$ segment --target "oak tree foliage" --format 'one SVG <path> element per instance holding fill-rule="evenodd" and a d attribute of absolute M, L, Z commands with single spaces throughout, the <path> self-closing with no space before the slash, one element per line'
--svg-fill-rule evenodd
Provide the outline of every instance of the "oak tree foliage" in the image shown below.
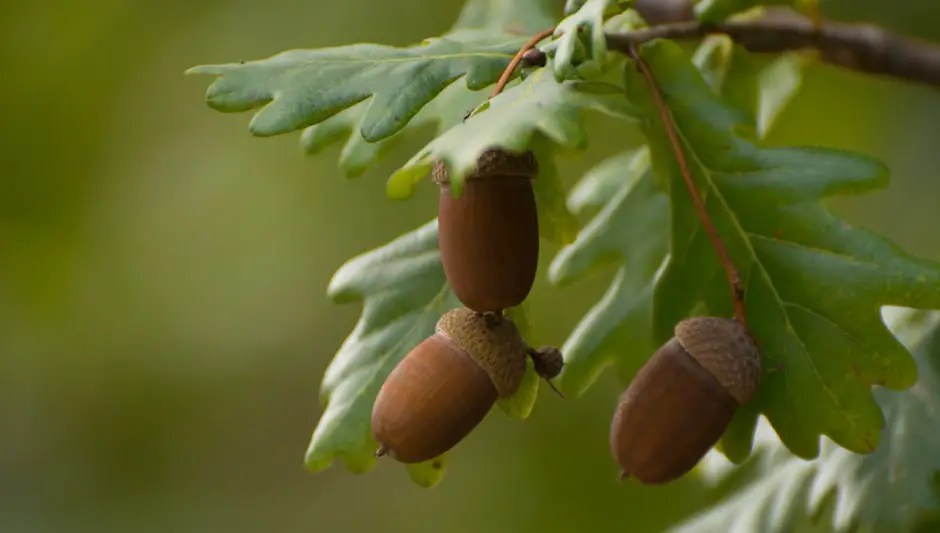
<path fill-rule="evenodd" d="M 837 218 L 822 203 L 831 196 L 872 192 L 888 185 L 887 167 L 867 155 L 823 148 L 766 145 L 763 138 L 802 83 L 803 54 L 756 58 L 723 36 L 708 36 L 691 52 L 666 39 L 641 44 L 638 51 L 655 75 L 708 212 L 743 278 L 750 326 L 761 341 L 765 372 L 757 399 L 740 410 L 708 464 L 729 460 L 756 474 L 739 490 L 677 531 L 785 531 L 795 520 L 827 514 L 838 532 L 866 523 L 876 532 L 910 528 L 922 514 L 938 507 L 933 474 L 940 470 L 940 344 L 934 315 L 902 315 L 888 328 L 881 312 L 885 306 L 940 310 L 940 265 L 909 255 L 887 239 Z M 562 348 L 566 365 L 557 385 L 571 398 L 584 393 L 602 371 L 614 371 L 626 382 L 682 318 L 695 314 L 731 315 L 731 300 L 726 280 L 685 187 L 658 110 L 633 61 L 606 48 L 605 32 L 634 30 L 645 24 L 628 0 L 569 0 L 562 14 L 547 0 L 469 1 L 449 32 L 408 47 L 366 44 L 288 51 L 258 61 L 194 67 L 191 72 L 215 76 L 206 93 L 209 106 L 223 112 L 255 111 L 249 131 L 262 137 L 302 130 L 301 143 L 310 155 L 335 142 L 344 142 L 338 166 L 348 176 L 359 175 L 389 153 L 385 147 L 421 124 L 437 124 L 437 136 L 390 176 L 385 186 L 390 199 L 404 200 L 427 180 L 433 161 L 443 159 L 457 188 L 484 149 L 535 150 L 542 168 L 536 183 L 541 237 L 563 245 L 542 275 L 557 286 L 573 284 L 604 271 L 614 273 L 607 292 L 579 321 Z M 436 220 L 349 260 L 336 271 L 327 293 L 337 303 L 360 302 L 362 314 L 322 378 L 323 413 L 314 430 L 305 461 L 312 470 L 325 469 L 339 457 L 352 472 L 367 472 L 376 462 L 369 425 L 372 402 L 385 377 L 408 352 L 431 332 L 441 313 L 460 304 L 447 286 L 438 251 Z M 553 159 L 586 147 L 591 133 L 583 120 L 588 113 L 604 114 L 643 134 L 645 141 L 596 164 L 567 192 L 554 170 Z M 555 32 L 538 46 L 550 56 L 545 67 L 521 67 L 502 93 L 488 101 L 492 87 L 528 36 L 557 24 Z M 761 4 L 801 4 L 797 1 L 702 0 L 694 12 L 704 21 L 718 21 Z M 498 404 L 507 415 L 524 420 L 534 407 L 539 381 L 530 367 L 519 394 Z M 446 457 L 408 468 L 415 482 L 430 487 L 442 478 Z M 513 311 L 524 325 L 524 307 Z"/>

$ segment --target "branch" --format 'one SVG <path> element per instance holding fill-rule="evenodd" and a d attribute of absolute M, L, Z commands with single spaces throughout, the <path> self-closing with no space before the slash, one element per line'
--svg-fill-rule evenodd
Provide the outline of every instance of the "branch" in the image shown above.
<path fill-rule="evenodd" d="M 927 85 L 940 90 L 940 44 L 902 36 L 872 25 L 829 22 L 816 23 L 799 15 L 773 13 L 760 19 L 709 24 L 696 21 L 674 22 L 626 33 L 607 33 L 607 43 L 609 48 L 629 55 L 631 46 L 659 38 L 674 39 L 698 39 L 710 34 L 725 34 L 749 51 L 757 53 L 777 53 L 808 48 L 818 50 L 821 61 L 865 73 L 883 75 Z"/>

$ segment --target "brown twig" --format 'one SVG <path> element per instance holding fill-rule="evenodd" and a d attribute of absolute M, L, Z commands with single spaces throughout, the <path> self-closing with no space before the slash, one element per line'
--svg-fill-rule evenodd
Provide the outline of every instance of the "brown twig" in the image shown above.
<path fill-rule="evenodd" d="M 513 73 L 521 61 L 525 52 L 532 48 L 541 41 L 551 35 L 555 30 L 554 26 L 541 31 L 528 40 L 515 55 L 501 75 L 496 84 L 490 96 L 491 99 L 501 93 L 511 78 Z"/>
<path fill-rule="evenodd" d="M 818 50 L 819 59 L 827 63 L 860 72 L 888 76 L 927 85 L 940 90 L 940 44 L 902 36 L 869 24 L 842 23 L 825 21 L 817 22 L 790 12 L 772 12 L 759 19 L 706 24 L 696 21 L 674 22 L 630 32 L 607 34 L 608 48 L 628 54 L 631 46 L 659 38 L 676 39 L 698 39 L 710 34 L 725 34 L 749 51 L 757 53 L 777 53 L 808 48 Z"/>
<path fill-rule="evenodd" d="M 697 214 L 726 274 L 732 295 L 735 319 L 747 329 L 747 323 L 744 300 L 744 294 L 739 274 L 705 207 L 704 202 L 696 187 L 670 113 L 651 70 L 646 62 L 641 57 L 632 43 L 626 51 L 635 62 L 638 69 L 642 74 L 650 91 L 652 98 L 662 120 L 664 129 L 674 153 L 681 175 L 690 194 Z"/>

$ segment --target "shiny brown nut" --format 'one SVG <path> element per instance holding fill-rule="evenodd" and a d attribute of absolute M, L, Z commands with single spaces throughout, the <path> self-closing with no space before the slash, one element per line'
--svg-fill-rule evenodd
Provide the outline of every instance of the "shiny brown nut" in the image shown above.
<path fill-rule="evenodd" d="M 660 348 L 641 369 L 621 397 L 611 425 L 610 442 L 613 456 L 622 468 L 621 478 L 632 476 L 646 484 L 666 483 L 682 476 L 694 467 L 723 434 L 739 406 L 748 402 L 753 397 L 759 384 L 761 369 L 757 347 L 744 327 L 734 320 L 712 317 L 695 317 L 679 323 L 675 330 L 675 336 Z"/>
<path fill-rule="evenodd" d="M 373 407 L 371 425 L 373 437 L 379 444 L 377 455 L 388 455 L 402 463 L 414 463 L 433 459 L 454 447 L 482 421 L 500 396 L 511 396 L 517 391 L 525 372 L 526 346 L 512 320 L 499 316 L 486 316 L 461 307 L 446 313 L 438 322 L 435 333 L 414 348 L 390 373 L 379 392 Z"/>
<path fill-rule="evenodd" d="M 438 225 L 441 260 L 449 286 L 464 305 L 474 311 L 500 313 L 505 309 L 517 306 L 525 300 L 533 285 L 538 265 L 539 245 L 538 218 L 532 180 L 537 173 L 538 166 L 532 153 L 512 154 L 499 150 L 489 150 L 481 156 L 475 169 L 467 175 L 462 192 L 458 198 L 452 194 L 446 166 L 440 161 L 434 167 L 433 178 L 440 186 Z"/>

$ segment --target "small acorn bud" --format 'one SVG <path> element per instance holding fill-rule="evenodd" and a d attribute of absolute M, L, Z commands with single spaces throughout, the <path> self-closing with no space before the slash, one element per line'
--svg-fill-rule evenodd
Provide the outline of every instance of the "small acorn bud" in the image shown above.
<path fill-rule="evenodd" d="M 531 350 L 529 353 L 533 360 L 535 370 L 537 374 L 547 380 L 553 379 L 559 375 L 563 369 L 564 363 L 563 357 L 559 349 L 553 346 L 544 346 L 536 350 Z"/>
<path fill-rule="evenodd" d="M 530 48 L 523 53 L 521 60 L 523 65 L 533 67 L 544 67 L 547 63 L 547 57 L 545 53 L 537 48 Z"/>
<path fill-rule="evenodd" d="M 556 387 L 551 380 L 559 375 L 563 369 L 564 363 L 563 356 L 558 348 L 551 346 L 544 346 L 538 349 L 528 349 L 528 355 L 533 359 L 533 366 L 536 374 L 545 379 L 548 384 L 559 397 L 564 398 L 564 395 Z"/>
<path fill-rule="evenodd" d="M 758 349 L 745 328 L 735 320 L 713 317 L 697 317 L 681 321 L 675 328 L 675 336 L 660 348 L 640 370 L 621 398 L 612 422 L 610 439 L 613 456 L 622 468 L 621 478 L 634 476 L 643 484 L 661 484 L 677 479 L 693 468 L 724 433 L 738 406 L 747 403 L 754 395 L 759 384 L 761 371 Z"/>
<path fill-rule="evenodd" d="M 476 168 L 467 175 L 462 195 L 455 198 L 451 193 L 446 166 L 440 160 L 434 165 L 433 178 L 440 186 L 438 222 L 440 256 L 449 286 L 464 305 L 474 311 L 500 313 L 505 309 L 521 304 L 529 294 L 536 275 L 539 251 L 538 219 L 532 181 L 539 167 L 532 153 L 514 154 L 496 149 L 486 151 L 478 160 Z"/>
<path fill-rule="evenodd" d="M 506 317 L 480 314 L 464 307 L 447 312 L 437 323 L 435 333 L 414 348 L 391 372 L 381 388 L 374 404 L 371 423 L 373 437 L 380 445 L 377 455 L 388 455 L 403 463 L 415 463 L 432 459 L 453 448 L 483 420 L 498 398 L 512 396 L 517 391 L 525 372 L 526 346 L 513 322 Z"/>

